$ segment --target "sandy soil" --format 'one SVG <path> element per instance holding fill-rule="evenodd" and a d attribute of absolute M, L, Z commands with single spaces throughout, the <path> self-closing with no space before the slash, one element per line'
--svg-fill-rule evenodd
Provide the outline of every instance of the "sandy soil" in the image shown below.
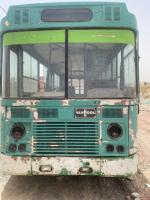
<path fill-rule="evenodd" d="M 14 176 L 8 177 L 4 176 L 0 176 L 0 186 L 1 200 L 43 200 L 47 199 L 52 200 L 109 200 L 129 200 L 132 198 L 130 196 L 132 192 L 139 192 L 140 194 L 141 200 L 150 200 L 150 188 L 146 187 L 146 183 L 150 183 L 150 106 L 148 107 L 141 107 L 141 112 L 139 116 L 139 132 L 138 136 L 139 160 L 139 168 L 138 173 L 134 176 L 132 180 L 115 178 L 84 177 L 53 177 L 37 176 L 31 177 L 19 176 Z"/>
<path fill-rule="evenodd" d="M 140 112 L 139 119 L 139 128 L 138 141 L 138 145 L 139 163 L 139 167 L 144 175 L 148 180 L 150 183 L 150 106 L 146 109 L 148 110 L 144 109 L 144 110 Z M 149 107 L 149 111 L 148 109 Z"/>

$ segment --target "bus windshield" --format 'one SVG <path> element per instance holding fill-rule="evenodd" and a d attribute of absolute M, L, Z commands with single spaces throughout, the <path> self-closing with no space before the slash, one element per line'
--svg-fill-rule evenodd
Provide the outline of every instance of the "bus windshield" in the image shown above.
<path fill-rule="evenodd" d="M 72 30 L 68 31 L 68 40 L 66 46 L 65 31 L 61 30 L 41 31 L 7 33 L 4 37 L 4 52 L 3 67 L 4 71 L 3 78 L 3 85 L 4 97 L 25 97 L 30 98 L 35 97 L 64 98 L 68 93 L 68 98 L 132 98 L 136 97 L 136 85 L 135 54 L 134 35 L 131 31 L 123 30 L 97 30 L 92 29 L 88 30 Z M 66 71 L 66 65 L 67 63 L 68 70 Z M 64 79 L 68 76 L 68 80 Z"/>

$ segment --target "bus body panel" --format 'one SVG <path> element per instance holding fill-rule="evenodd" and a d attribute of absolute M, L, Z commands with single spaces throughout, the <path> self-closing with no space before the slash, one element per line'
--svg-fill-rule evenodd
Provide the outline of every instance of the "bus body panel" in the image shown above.
<path fill-rule="evenodd" d="M 135 174 L 137 170 L 137 168 L 138 158 L 136 154 L 123 158 L 120 157 L 116 158 L 111 157 L 111 158 L 100 158 L 68 157 L 36 157 L 20 156 L 10 157 L 2 154 L 1 157 L 1 173 L 5 175 L 30 175 L 28 176 L 35 175 L 57 175 L 61 176 L 74 175 L 85 175 L 96 176 L 111 177 L 116 176 L 125 177 L 129 177 Z"/>
<path fill-rule="evenodd" d="M 3 18 L 2 23 L 2 32 L 7 31 L 21 30 L 32 29 L 41 29 L 58 28 L 62 28 L 67 27 L 65 28 L 74 27 L 93 27 L 114 28 L 112 27 L 121 28 L 126 28 L 130 29 L 137 30 L 137 23 L 134 15 L 128 12 L 126 5 L 123 3 L 105 3 L 101 2 L 89 3 L 78 3 L 80 2 L 73 3 L 69 2 L 67 3 L 59 3 L 52 4 L 54 3 L 46 4 L 27 5 L 17 6 L 11 6 L 9 10 L 8 11 L 7 17 Z M 81 8 L 79 9 L 84 8 L 91 9 L 93 13 L 93 17 L 92 19 L 88 21 L 74 22 L 43 22 L 41 19 L 41 12 L 46 9 L 64 9 Z M 120 10 L 120 14 L 118 13 L 115 14 L 115 8 L 119 8 Z M 115 19 L 115 15 L 117 15 L 119 14 L 118 19 Z M 108 15 L 108 20 L 107 17 L 107 13 Z"/>
<path fill-rule="evenodd" d="M 3 174 L 18 175 L 85 175 L 108 176 L 123 176 L 128 177 L 136 173 L 137 169 L 138 158 L 137 158 L 135 141 L 137 133 L 137 120 L 139 99 L 138 98 L 139 94 L 137 89 L 137 96 L 132 98 L 111 98 L 107 99 L 103 98 L 63 98 L 60 100 L 47 98 L 14 98 L 6 97 L 2 98 L 0 111 L 1 121 L 1 131 L 0 144 L 1 154 L 0 158 L 1 166 L 1 171 Z M 7 16 L 2 19 L 1 24 L 1 36 L 2 42 L 8 32 L 38 31 L 58 29 L 63 32 L 65 40 L 65 52 L 68 47 L 68 39 L 66 33 L 73 29 L 77 30 L 82 29 L 94 29 L 131 30 L 134 34 L 136 44 L 137 31 L 137 25 L 135 16 L 128 12 L 126 5 L 123 3 L 106 3 L 102 2 L 88 3 L 71 3 L 66 3 L 34 4 L 29 5 L 11 6 L 8 11 Z M 92 20 L 71 22 L 50 22 L 42 20 L 42 14 L 43 10 L 52 9 L 65 10 L 63 9 L 88 9 L 92 11 Z M 15 124 L 24 126 L 25 133 L 21 139 L 14 140 L 12 136 Z M 109 129 L 118 123 L 121 128 L 120 138 L 115 139 L 111 138 L 109 134 Z M 4 40 L 2 46 L 11 51 L 13 44 L 9 39 L 8 43 Z M 135 54 L 137 83 L 138 85 L 138 61 L 137 54 Z M 19 150 L 21 144 L 26 145 L 25 151 Z M 23 60 L 19 60 L 17 66 L 22 65 Z M 116 37 L 113 34 L 109 35 L 107 33 L 107 37 Z M 106 35 L 100 34 L 95 37 L 103 37 Z M 10 144 L 15 145 L 15 151 L 13 151 L 14 146 L 10 147 Z M 5 63 L 6 57 L 0 64 Z M 115 136 L 117 131 L 112 131 Z M 135 52 L 138 49 L 135 44 Z M 26 86 L 29 88 L 31 82 Z M 14 47 L 16 52 L 18 47 Z M 65 56 L 65 65 L 67 63 Z M 18 128 L 16 132 L 21 131 Z M 11 37 L 13 38 L 13 32 Z M 11 45 L 8 45 L 9 41 Z"/>

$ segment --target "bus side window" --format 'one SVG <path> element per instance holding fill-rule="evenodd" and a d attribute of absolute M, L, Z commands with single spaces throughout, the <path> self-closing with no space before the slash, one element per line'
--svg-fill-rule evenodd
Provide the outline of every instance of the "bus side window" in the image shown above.
<path fill-rule="evenodd" d="M 23 89 L 25 97 L 27 95 L 34 94 L 38 92 L 38 61 L 30 55 L 24 51 L 23 54 Z"/>
<path fill-rule="evenodd" d="M 44 65 L 40 63 L 39 66 L 39 92 L 45 92 L 46 84 L 47 71 L 47 67 Z"/>
<path fill-rule="evenodd" d="M 16 53 L 14 51 L 10 50 L 10 96 L 13 97 L 17 97 L 18 95 L 18 57 Z"/>
<path fill-rule="evenodd" d="M 135 94 L 136 90 L 135 92 L 135 86 L 136 82 L 134 74 L 135 74 L 135 65 L 133 57 L 134 59 L 134 52 L 132 46 L 133 45 L 127 45 L 124 49 L 123 59 L 124 63 L 124 86 L 125 90 L 124 91 L 124 95 L 129 96 L 131 96 L 131 94 Z"/>

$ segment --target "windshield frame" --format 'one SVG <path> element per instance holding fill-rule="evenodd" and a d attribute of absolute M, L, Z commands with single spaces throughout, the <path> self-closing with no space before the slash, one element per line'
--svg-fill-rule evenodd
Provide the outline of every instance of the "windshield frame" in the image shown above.
<path fill-rule="evenodd" d="M 81 28 L 71 28 L 71 27 L 67 29 L 61 28 L 48 29 L 50 31 L 51 30 L 64 30 L 65 32 L 65 96 L 63 97 L 56 97 L 48 96 L 40 97 L 42 96 L 36 97 L 7 97 L 3 95 L 2 94 L 3 99 L 50 99 L 54 100 L 54 99 L 58 100 L 62 99 L 133 99 L 138 98 L 138 91 L 139 93 L 138 86 L 138 60 L 137 55 L 138 57 L 137 48 L 137 42 L 136 44 L 137 38 L 137 34 L 135 30 L 129 29 L 115 28 L 111 27 L 107 28 L 91 27 Z M 68 39 L 69 31 L 72 30 L 95 30 L 93 29 L 108 30 L 112 30 L 110 29 L 117 30 L 128 30 L 133 32 L 134 36 L 134 52 L 135 60 L 134 58 L 135 66 L 135 85 L 136 93 L 135 97 L 104 97 L 106 98 L 96 97 L 92 98 L 88 97 L 82 97 L 84 98 L 78 97 L 70 97 L 68 98 L 68 54 L 69 44 Z M 4 81 L 2 81 L 2 92 L 4 95 Z M 4 67 L 2 63 L 2 67 L 3 71 L 2 74 L 3 76 L 1 77 L 5 77 L 4 74 Z M 41 31 L 48 30 L 46 29 L 34 30 L 37 31 Z M 2 50 L 2 59 L 3 59 L 4 49 L 4 47 Z M 6 33 L 3 33 L 2 38 L 5 34 Z M 18 32 L 22 32 L 24 31 L 20 31 Z M 3 39 L 2 39 L 2 43 L 3 43 Z M 28 31 L 30 31 L 29 29 Z M 2 45 L 3 48 L 3 44 Z M 1 61 L 3 62 L 3 60 Z"/>

